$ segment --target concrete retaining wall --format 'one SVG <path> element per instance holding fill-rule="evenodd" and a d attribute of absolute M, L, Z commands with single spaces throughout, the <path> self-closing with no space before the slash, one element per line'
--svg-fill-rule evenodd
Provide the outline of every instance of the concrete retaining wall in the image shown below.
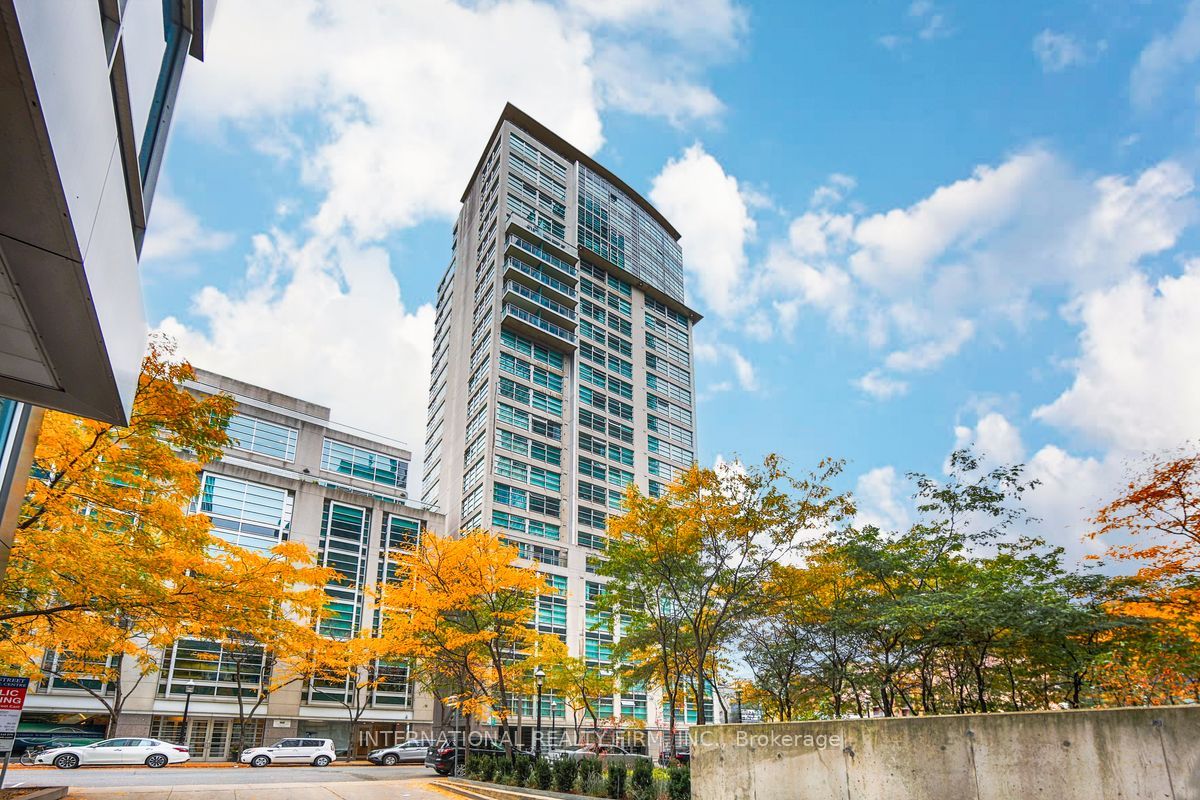
<path fill-rule="evenodd" d="M 1128 800 L 1200 800 L 1200 707 L 1146 708 L 710 726 L 693 730 L 692 796 L 696 800 L 1006 800 L 1036 798 L 1055 800 L 1097 800 L 1104 797 Z"/>

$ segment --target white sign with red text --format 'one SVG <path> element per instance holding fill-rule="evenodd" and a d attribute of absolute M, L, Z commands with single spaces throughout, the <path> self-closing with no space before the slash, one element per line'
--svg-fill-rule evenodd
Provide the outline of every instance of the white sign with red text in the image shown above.
<path fill-rule="evenodd" d="M 6 754 L 11 753 L 15 740 L 17 728 L 25 701 L 29 681 L 27 677 L 5 676 L 0 676 L 0 754 Z"/>

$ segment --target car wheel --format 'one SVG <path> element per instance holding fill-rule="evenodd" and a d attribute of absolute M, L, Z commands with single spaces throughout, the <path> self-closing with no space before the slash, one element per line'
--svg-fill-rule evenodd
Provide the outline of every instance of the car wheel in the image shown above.
<path fill-rule="evenodd" d="M 454 775 L 457 777 L 465 777 L 466 771 L 465 764 L 457 764 L 454 770 Z"/>
<path fill-rule="evenodd" d="M 270 757 L 263 755 L 257 755 L 251 759 L 250 764 L 253 767 L 261 768 L 270 765 Z"/>
<path fill-rule="evenodd" d="M 154 769 L 165 767 L 168 763 L 168 758 L 165 754 L 155 753 L 147 757 L 145 761 L 146 766 Z"/>
<path fill-rule="evenodd" d="M 313 766 L 320 767 L 324 767 L 328 766 L 331 762 L 331 758 L 325 755 L 321 755 L 316 757 L 313 761 Z"/>
<path fill-rule="evenodd" d="M 53 761 L 54 767 L 61 769 L 73 769 L 78 767 L 80 763 L 80 759 L 77 755 L 68 753 L 57 756 Z"/>
<path fill-rule="evenodd" d="M 382 761 L 383 765 L 388 766 L 393 766 L 397 765 L 399 761 L 398 757 L 394 754 L 388 754 L 383 757 Z"/>

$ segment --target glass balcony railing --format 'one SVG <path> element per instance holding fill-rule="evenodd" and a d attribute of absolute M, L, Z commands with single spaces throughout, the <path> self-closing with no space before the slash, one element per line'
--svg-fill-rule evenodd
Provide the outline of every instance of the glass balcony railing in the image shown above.
<path fill-rule="evenodd" d="M 572 277 L 577 277 L 577 270 L 575 266 L 534 243 L 528 241 L 522 237 L 510 234 L 506 239 L 508 245 L 515 246 L 555 268 Z"/>
<path fill-rule="evenodd" d="M 571 331 L 554 324 L 531 312 L 507 302 L 504 306 L 504 313 L 572 344 L 575 342 L 575 334 Z"/>
<path fill-rule="evenodd" d="M 505 283 L 505 290 L 518 295 L 535 303 L 551 312 L 571 321 L 575 321 L 575 312 L 566 306 L 551 299 L 519 283 L 510 280 Z"/>
<path fill-rule="evenodd" d="M 539 268 L 529 265 L 518 259 L 510 257 L 505 260 L 506 266 L 528 276 L 542 284 L 568 297 L 575 298 L 576 294 L 574 287 L 555 278 Z"/>

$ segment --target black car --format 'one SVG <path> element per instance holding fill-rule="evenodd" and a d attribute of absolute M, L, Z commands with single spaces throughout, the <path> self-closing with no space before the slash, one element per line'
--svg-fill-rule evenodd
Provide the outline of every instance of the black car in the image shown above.
<path fill-rule="evenodd" d="M 468 755 L 467 749 L 462 743 L 442 740 L 429 747 L 425 757 L 424 765 L 441 775 L 462 774 L 462 769 Z M 469 743 L 469 755 L 474 756 L 483 755 L 502 756 L 506 755 L 505 747 L 500 743 L 490 739 Z M 525 755 L 533 755 L 528 751 L 514 746 L 514 753 Z"/>

